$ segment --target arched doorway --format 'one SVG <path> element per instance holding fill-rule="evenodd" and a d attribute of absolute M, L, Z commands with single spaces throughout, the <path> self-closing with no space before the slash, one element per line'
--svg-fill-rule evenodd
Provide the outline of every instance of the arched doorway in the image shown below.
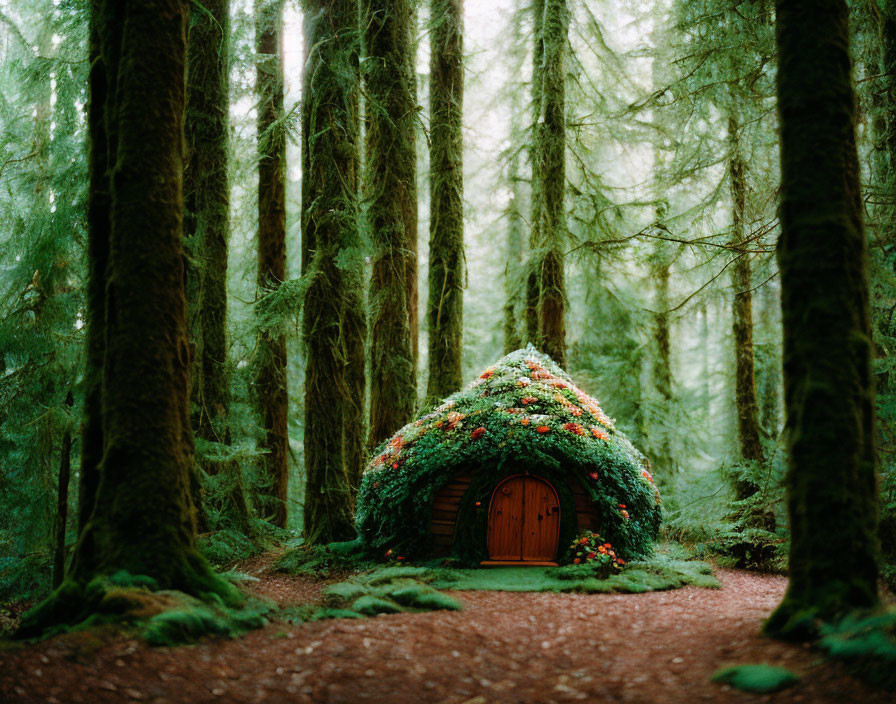
<path fill-rule="evenodd" d="M 560 529 L 560 503 L 556 491 L 552 485 L 541 478 L 529 475 L 517 475 L 504 480 L 493 491 L 489 509 L 488 538 L 489 560 L 494 561 L 531 562 L 552 561 L 556 559 Z"/>

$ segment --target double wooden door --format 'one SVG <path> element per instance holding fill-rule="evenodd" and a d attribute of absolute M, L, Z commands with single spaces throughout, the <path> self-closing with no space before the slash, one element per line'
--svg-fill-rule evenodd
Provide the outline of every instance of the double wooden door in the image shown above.
<path fill-rule="evenodd" d="M 555 489 L 547 482 L 535 476 L 514 476 L 503 481 L 494 490 L 489 508 L 488 547 L 490 561 L 553 561 L 556 557 L 559 537 L 560 519 L 559 501 Z"/>

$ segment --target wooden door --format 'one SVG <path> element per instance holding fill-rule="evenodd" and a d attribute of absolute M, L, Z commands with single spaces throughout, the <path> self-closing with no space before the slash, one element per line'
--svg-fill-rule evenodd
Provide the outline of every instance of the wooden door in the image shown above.
<path fill-rule="evenodd" d="M 554 488 L 544 481 L 533 477 L 526 477 L 524 505 L 522 560 L 533 561 L 552 561 L 556 557 L 559 535 L 560 517 L 559 502 Z"/>
<path fill-rule="evenodd" d="M 503 481 L 493 492 L 489 513 L 488 548 L 490 560 L 499 561 L 551 561 L 555 559 L 559 537 L 560 516 L 559 501 L 555 490 L 550 484 L 540 478 L 529 476 L 516 476 Z"/>
<path fill-rule="evenodd" d="M 498 560 L 518 561 L 522 559 L 523 523 L 526 477 L 518 476 L 505 480 L 495 489 L 491 500 L 488 531 L 488 547 L 490 560 Z"/>

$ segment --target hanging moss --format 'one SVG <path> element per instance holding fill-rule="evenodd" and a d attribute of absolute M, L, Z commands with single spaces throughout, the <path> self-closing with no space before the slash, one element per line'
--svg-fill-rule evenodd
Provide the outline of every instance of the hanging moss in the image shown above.
<path fill-rule="evenodd" d="M 784 600 L 766 624 L 767 631 L 783 636 L 804 637 L 814 631 L 816 618 L 830 619 L 850 610 L 877 604 L 876 471 L 874 395 L 871 380 L 871 343 L 865 242 L 855 134 L 856 104 L 851 72 L 848 12 L 845 0 L 818 0 L 814 2 L 777 2 L 778 104 L 781 135 L 782 192 L 780 214 L 782 233 L 777 247 L 782 287 L 786 428 L 789 456 L 787 481 L 791 530 L 790 581 Z"/>
<path fill-rule="evenodd" d="M 365 56 L 362 71 L 366 96 L 365 131 L 365 171 L 364 198 L 367 211 L 367 224 L 373 247 L 369 300 L 370 306 L 370 445 L 376 445 L 411 419 L 416 406 L 417 304 L 416 297 L 417 209 L 415 132 L 417 115 L 413 0 L 364 0 L 361 19 Z"/>
<path fill-rule="evenodd" d="M 463 289 L 464 281 L 463 168 L 462 110 L 463 106 L 463 29 L 462 0 L 433 0 L 431 5 L 430 118 L 430 193 L 429 290 L 428 309 L 429 335 L 427 400 L 433 403 L 460 389 L 462 382 Z"/>
<path fill-rule="evenodd" d="M 507 355 L 466 389 L 448 398 L 440 407 L 403 428 L 379 448 L 364 475 L 358 500 L 356 521 L 362 541 L 376 555 L 391 549 L 407 557 L 423 555 L 430 549 L 428 529 L 434 493 L 460 472 L 472 472 L 474 479 L 459 508 L 454 553 L 466 562 L 477 562 L 485 557 L 485 534 L 490 493 L 501 479 L 525 470 L 547 479 L 557 489 L 561 503 L 561 540 L 574 538 L 576 513 L 566 478 L 580 483 L 590 495 L 601 518 L 600 526 L 594 526 L 625 558 L 650 553 L 661 516 L 659 496 L 649 472 L 642 466 L 643 458 L 603 412 L 595 400 L 582 392 L 556 364 L 530 347 Z"/>
<path fill-rule="evenodd" d="M 360 479 L 360 454 L 363 448 L 364 354 L 365 317 L 359 289 L 363 268 L 358 209 L 359 137 L 359 93 L 357 5 L 350 0 L 322 0 L 306 3 L 305 36 L 310 48 L 305 68 L 303 159 L 308 168 L 303 176 L 303 231 L 309 242 L 306 276 L 310 279 L 303 310 L 303 337 L 307 352 L 305 383 L 306 425 L 304 435 L 306 484 L 304 525 L 307 543 L 328 543 L 353 537 L 353 491 Z"/>
<path fill-rule="evenodd" d="M 281 38 L 283 18 L 283 0 L 257 0 L 255 9 L 257 66 L 256 90 L 258 97 L 257 118 L 258 140 L 258 287 L 262 292 L 277 288 L 286 278 L 286 253 L 285 186 L 286 172 L 285 151 L 283 61 L 281 50 Z M 279 328 L 261 327 L 257 339 L 255 395 L 265 436 L 258 446 L 267 453 L 261 459 L 262 474 L 271 480 L 272 488 L 266 511 L 276 526 L 285 527 L 287 518 L 288 458 L 288 399 L 286 369 L 286 338 Z"/>

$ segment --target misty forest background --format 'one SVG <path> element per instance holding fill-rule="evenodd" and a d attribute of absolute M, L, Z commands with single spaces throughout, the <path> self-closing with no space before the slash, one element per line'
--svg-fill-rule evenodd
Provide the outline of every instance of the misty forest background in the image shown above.
<path fill-rule="evenodd" d="M 302 216 L 303 187 L 324 162 L 303 163 L 302 146 L 314 101 L 307 101 L 309 45 L 299 2 L 230 0 L 225 39 L 228 139 L 210 152 L 195 151 L 185 178 L 187 289 L 188 321 L 193 357 L 192 401 L 200 548 L 219 567 L 283 542 L 347 540 L 345 521 L 316 499 L 328 479 L 306 475 L 307 449 L 321 453 L 328 435 L 343 436 L 342 417 L 326 426 L 328 405 L 353 414 L 355 445 L 343 451 L 349 485 L 356 485 L 363 455 L 417 413 L 470 380 L 505 353 L 531 342 L 551 353 L 649 458 L 665 504 L 664 535 L 724 564 L 785 570 L 789 544 L 785 502 L 780 287 L 775 252 L 779 187 L 774 10 L 771 0 L 656 0 L 570 1 L 567 21 L 550 27 L 552 42 L 537 43 L 540 0 L 466 0 L 463 13 L 462 151 L 443 142 L 433 129 L 431 90 L 446 69 L 430 56 L 434 40 L 444 42 L 452 0 L 407 5 L 417 101 L 403 123 L 405 204 L 417 213 L 416 257 L 408 244 L 403 261 L 408 306 L 416 306 L 416 353 L 378 347 L 374 231 L 380 192 L 365 191 L 356 214 L 359 237 L 334 260 L 344 310 L 367 312 L 367 399 L 358 404 L 355 381 L 305 369 L 310 347 L 343 344 L 341 336 L 317 336 L 309 317 L 328 302 L 312 285 L 315 275 Z M 48 594 L 78 538 L 87 337 L 87 119 L 89 3 L 83 0 L 0 0 L 0 602 L 32 601 Z M 896 585 L 896 384 L 893 380 L 896 240 L 896 2 L 856 0 L 850 4 L 851 44 L 859 103 L 858 142 L 870 263 L 885 580 Z M 429 349 L 445 281 L 462 290 L 462 369 L 454 371 Z M 535 144 L 546 139 L 545 88 L 559 93 L 565 166 L 565 189 L 533 172 Z M 547 332 L 526 314 L 531 278 L 552 256 L 563 265 L 555 284 L 562 326 Z M 451 212 L 451 196 L 462 199 L 463 220 L 437 245 L 462 257 L 431 258 L 432 213 Z M 187 143 L 202 139 L 203 123 L 189 117 L 214 98 L 214 84 L 189 92 L 205 75 L 188 71 Z M 190 177 L 223 172 L 223 198 L 211 204 L 190 200 Z M 193 3 L 188 54 L 201 40 L 209 14 L 229 3 Z M 533 66 L 549 65 L 535 51 L 563 55 L 561 81 L 533 80 Z M 433 155 L 463 166 L 462 190 L 430 166 Z M 378 354 L 398 359 L 395 384 L 375 376 Z M 278 203 L 278 172 L 265 169 L 273 156 L 283 160 L 283 210 Z M 365 89 L 354 108 L 377 112 L 377 96 Z M 315 429 L 306 425 L 306 398 L 319 405 Z M 213 317 L 226 335 L 207 337 L 201 331 Z M 395 418 L 380 410 L 402 395 Z M 226 301 L 201 298 L 226 286 Z M 203 238 L 215 222 L 224 239 Z M 460 326 L 459 306 L 448 323 Z"/>

